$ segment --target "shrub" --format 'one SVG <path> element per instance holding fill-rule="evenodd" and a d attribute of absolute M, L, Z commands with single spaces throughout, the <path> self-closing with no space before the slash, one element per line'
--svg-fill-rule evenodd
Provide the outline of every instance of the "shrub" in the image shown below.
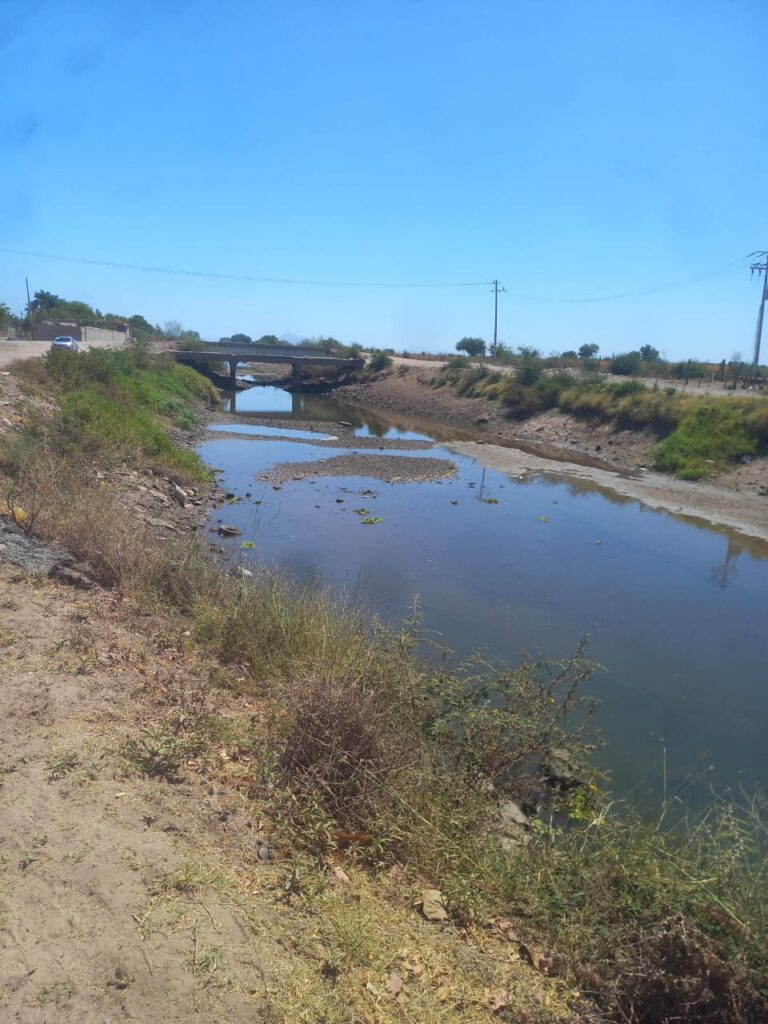
<path fill-rule="evenodd" d="M 523 386 L 530 386 L 538 382 L 542 375 L 543 371 L 543 365 L 540 360 L 532 359 L 526 359 L 520 365 L 516 373 L 516 377 L 519 383 Z"/>
<path fill-rule="evenodd" d="M 630 352 L 618 356 L 612 359 L 609 364 L 609 372 L 617 375 L 626 376 L 636 375 L 640 371 L 641 357 L 639 352 Z"/>
<path fill-rule="evenodd" d="M 388 369 L 392 367 L 393 363 L 391 356 L 384 352 L 376 352 L 371 357 L 368 363 L 368 369 L 374 372 L 380 372 Z"/>

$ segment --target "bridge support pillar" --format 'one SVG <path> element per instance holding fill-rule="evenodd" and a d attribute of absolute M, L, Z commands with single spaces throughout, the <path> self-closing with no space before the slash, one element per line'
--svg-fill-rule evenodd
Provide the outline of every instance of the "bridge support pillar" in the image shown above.
<path fill-rule="evenodd" d="M 297 362 L 293 362 L 292 367 L 292 383 L 294 388 L 300 387 L 302 378 L 301 365 Z"/>
<path fill-rule="evenodd" d="M 237 368 L 239 360 L 228 360 L 229 368 L 229 382 L 231 390 L 235 390 L 237 383 Z"/>

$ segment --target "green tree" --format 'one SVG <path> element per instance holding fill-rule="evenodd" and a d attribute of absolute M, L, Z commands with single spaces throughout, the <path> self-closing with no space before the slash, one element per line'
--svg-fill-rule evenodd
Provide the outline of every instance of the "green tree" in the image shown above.
<path fill-rule="evenodd" d="M 11 322 L 11 311 L 8 305 L 0 302 L 0 330 L 6 331 Z"/>
<path fill-rule="evenodd" d="M 43 290 L 39 290 L 34 293 L 33 298 L 29 304 L 29 311 L 35 313 L 42 313 L 50 310 L 63 304 L 65 300 L 53 293 Z"/>
<path fill-rule="evenodd" d="M 649 344 L 646 344 L 640 347 L 640 355 L 643 362 L 655 362 L 659 360 L 660 356 L 660 352 L 656 348 Z"/>
<path fill-rule="evenodd" d="M 486 351 L 486 342 L 481 338 L 464 337 L 455 346 L 457 351 L 464 352 L 470 357 L 484 356 Z"/>
<path fill-rule="evenodd" d="M 564 359 L 574 360 L 578 358 L 578 353 L 574 350 L 566 350 L 561 353 L 561 358 Z"/>
<path fill-rule="evenodd" d="M 579 358 L 585 361 L 592 359 L 599 351 L 600 346 L 594 343 L 585 343 L 580 346 L 578 353 Z"/>
<path fill-rule="evenodd" d="M 621 354 L 612 359 L 609 365 L 610 372 L 617 375 L 626 376 L 632 376 L 637 374 L 640 370 L 641 356 L 639 351 L 630 351 L 632 352 Z"/>
<path fill-rule="evenodd" d="M 181 322 L 172 320 L 168 320 L 163 327 L 163 333 L 165 337 L 170 340 L 175 340 L 180 338 L 184 331 L 184 328 Z"/>
<path fill-rule="evenodd" d="M 231 344 L 237 345 L 252 344 L 253 342 L 252 338 L 248 335 L 243 333 L 234 333 L 228 340 Z"/>

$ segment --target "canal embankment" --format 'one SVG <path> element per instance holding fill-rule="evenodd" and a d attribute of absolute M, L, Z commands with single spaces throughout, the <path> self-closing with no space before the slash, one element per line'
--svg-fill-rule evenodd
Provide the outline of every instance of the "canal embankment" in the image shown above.
<path fill-rule="evenodd" d="M 404 361 L 398 369 L 341 388 L 335 393 L 338 400 L 408 417 L 414 421 L 434 421 L 472 432 L 474 436 L 458 439 L 463 445 L 455 450 L 470 453 L 489 467 L 512 473 L 555 470 L 615 491 L 656 508 L 734 529 L 754 538 L 768 538 L 768 457 L 748 457 L 710 479 L 682 480 L 654 470 L 654 454 L 660 439 L 651 429 L 629 429 L 612 422 L 588 421 L 553 408 L 521 421 L 508 418 L 500 401 L 457 395 L 449 386 L 435 386 L 442 369 L 425 366 L 409 367 Z M 462 446 L 467 442 L 476 442 L 470 449 Z"/>

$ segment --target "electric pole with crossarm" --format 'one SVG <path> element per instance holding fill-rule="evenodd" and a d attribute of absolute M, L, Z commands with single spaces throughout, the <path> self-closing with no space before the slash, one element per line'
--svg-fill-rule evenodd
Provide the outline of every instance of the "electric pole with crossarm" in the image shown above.
<path fill-rule="evenodd" d="M 494 327 L 493 336 L 492 357 L 495 361 L 497 354 L 497 337 L 498 315 L 498 298 L 499 292 L 506 292 L 506 288 L 500 287 L 500 283 L 497 279 L 492 282 L 493 286 L 494 302 Z"/>
<path fill-rule="evenodd" d="M 766 302 L 768 302 L 768 251 L 757 251 L 750 254 L 750 258 L 756 258 L 756 262 L 753 262 L 750 266 L 751 273 L 763 274 L 763 287 L 755 336 L 752 370 L 752 382 L 756 382 L 758 378 L 762 332 Z"/>

